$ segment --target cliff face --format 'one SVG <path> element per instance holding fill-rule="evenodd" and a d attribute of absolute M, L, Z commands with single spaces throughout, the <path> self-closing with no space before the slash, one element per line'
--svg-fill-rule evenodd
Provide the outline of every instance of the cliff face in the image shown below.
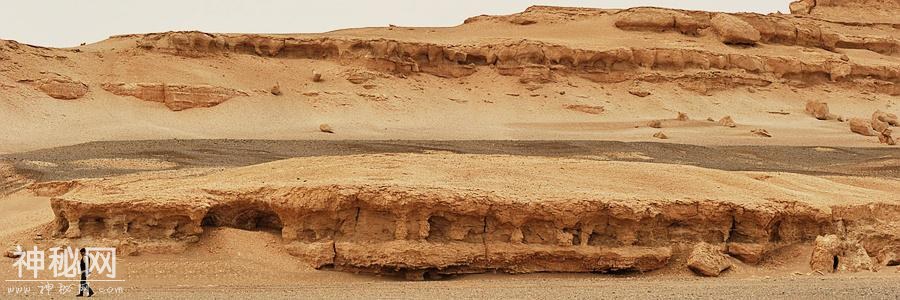
<path fill-rule="evenodd" d="M 50 236 L 85 239 L 116 245 L 125 253 L 178 252 L 198 240 L 205 229 L 218 226 L 280 232 L 284 249 L 318 267 L 332 266 L 340 270 L 398 274 L 419 278 L 425 274 L 457 274 L 497 270 L 512 273 L 541 272 L 590 272 L 647 271 L 676 266 L 672 261 L 684 258 L 692 245 L 701 242 L 719 245 L 730 255 L 753 265 L 789 246 L 813 244 L 817 237 L 834 234 L 837 240 L 864 248 L 869 268 L 896 263 L 900 242 L 894 216 L 900 213 L 900 205 L 891 193 L 799 175 L 747 174 L 678 166 L 632 163 L 608 163 L 586 160 L 439 154 L 421 155 L 362 156 L 295 159 L 219 172 L 189 171 L 127 176 L 102 180 L 81 180 L 69 190 L 58 190 L 51 202 L 57 220 Z M 642 188 L 628 182 L 635 179 L 693 188 L 667 191 L 665 186 Z M 799 187 L 800 182 L 816 185 L 816 193 Z M 526 176 L 532 170 L 542 170 L 542 178 Z M 356 162 L 352 168 L 341 163 L 348 160 Z"/>
<path fill-rule="evenodd" d="M 895 25 L 900 24 L 900 1 L 894 0 L 801 0 L 790 3 L 790 10 L 792 14 L 809 15 L 828 20 L 833 21 L 861 24 L 868 23 L 881 23 L 891 25 Z"/>

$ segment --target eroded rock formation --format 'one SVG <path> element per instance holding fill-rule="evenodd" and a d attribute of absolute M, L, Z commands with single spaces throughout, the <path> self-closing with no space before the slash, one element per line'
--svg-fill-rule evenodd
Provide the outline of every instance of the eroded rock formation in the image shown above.
<path fill-rule="evenodd" d="M 353 63 L 377 70 L 399 74 L 423 73 L 444 77 L 461 77 L 471 75 L 481 67 L 491 67 L 502 75 L 521 76 L 526 82 L 549 82 L 557 74 L 572 74 L 602 83 L 612 83 L 632 80 L 676 82 L 684 88 L 702 93 L 741 86 L 765 86 L 780 80 L 810 84 L 832 81 L 841 82 L 853 82 L 853 86 L 880 93 L 899 94 L 900 90 L 896 84 L 900 79 L 900 67 L 884 65 L 868 65 L 839 59 L 801 58 L 734 53 L 721 53 L 703 49 L 621 47 L 609 49 L 581 49 L 529 40 L 505 43 L 468 45 L 445 45 L 395 40 L 368 40 L 325 37 L 319 38 L 302 38 L 255 35 L 230 35 L 195 32 L 170 32 L 143 36 L 139 42 L 140 47 L 147 50 L 193 57 L 237 53 L 276 58 L 297 58 L 331 60 Z M 794 27 L 788 27 L 788 31 L 795 32 Z"/>
<path fill-rule="evenodd" d="M 140 184 L 118 184 L 119 180 L 93 180 L 50 200 L 57 220 L 51 236 L 90 239 L 123 244 L 126 252 L 174 251 L 198 240 L 205 226 L 222 226 L 278 232 L 287 251 L 319 267 L 332 266 L 339 270 L 402 274 L 420 279 L 424 273 L 455 274 L 495 270 L 512 273 L 535 272 L 589 272 L 648 271 L 666 267 L 671 257 L 684 249 L 675 245 L 706 243 L 715 246 L 717 255 L 724 249 L 747 263 L 756 263 L 775 249 L 787 245 L 813 243 L 817 236 L 838 234 L 844 239 L 857 241 L 878 266 L 895 260 L 900 250 L 897 222 L 891 218 L 900 211 L 897 201 L 873 202 L 841 198 L 846 204 L 818 208 L 796 201 L 755 202 L 682 198 L 650 201 L 624 190 L 630 200 L 599 196 L 607 187 L 592 186 L 593 194 L 548 193 L 542 189 L 538 202 L 499 190 L 491 190 L 451 175 L 441 185 L 364 183 L 306 183 L 300 170 L 324 176 L 330 168 L 317 160 L 339 163 L 347 158 L 296 159 L 286 165 L 270 164 L 223 173 L 174 175 L 163 172 L 141 181 L 123 180 Z M 431 171 L 459 169 L 490 164 L 505 175 L 509 168 L 543 163 L 541 159 L 464 156 L 429 157 L 417 155 L 378 158 L 372 167 L 409 160 L 416 162 L 397 171 L 419 178 L 412 165 Z M 596 161 L 559 161 L 568 169 L 582 165 L 586 173 L 606 168 Z M 696 169 L 635 174 L 644 178 L 663 173 L 694 178 Z M 624 166 L 605 178 L 603 184 L 618 182 L 620 174 L 638 171 L 634 167 Z M 767 188 L 743 193 L 781 193 L 783 187 Z M 156 185 L 167 192 L 137 192 Z M 883 197 L 875 191 L 865 197 Z M 724 265 L 715 262 L 714 269 L 722 270 Z M 756 181 L 747 177 L 747 185 Z M 522 186 L 540 186 L 524 182 Z"/>
<path fill-rule="evenodd" d="M 145 101 L 158 102 L 165 104 L 168 108 L 174 111 L 178 111 L 192 108 L 205 107 L 212 107 L 235 97 L 248 95 L 244 92 L 227 88 L 207 85 L 185 85 L 158 83 L 106 83 L 102 85 L 103 89 L 117 95 L 124 96 L 131 96 Z"/>

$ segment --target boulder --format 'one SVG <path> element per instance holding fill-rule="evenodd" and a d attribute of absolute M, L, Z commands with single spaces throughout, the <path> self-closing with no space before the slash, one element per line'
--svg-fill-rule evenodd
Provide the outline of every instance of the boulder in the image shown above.
<path fill-rule="evenodd" d="M 668 139 L 668 136 L 664 133 L 661 130 L 653 135 L 654 138 L 663 139 Z"/>
<path fill-rule="evenodd" d="M 37 88 L 52 98 L 63 100 L 72 100 L 81 98 L 90 90 L 86 84 L 66 79 L 46 79 L 38 82 L 37 84 Z"/>
<path fill-rule="evenodd" d="M 849 272 L 856 272 L 869 270 L 873 270 L 874 265 L 871 257 L 869 257 L 865 249 L 857 242 L 842 239 L 837 236 L 833 235 L 818 236 L 815 241 L 813 251 L 810 260 L 810 266 L 813 271 L 825 273 L 831 273 L 844 271 Z"/>
<path fill-rule="evenodd" d="M 889 145 L 896 145 L 896 142 L 892 136 L 892 129 L 888 128 L 885 128 L 879 135 L 879 142 L 882 143 Z"/>
<path fill-rule="evenodd" d="M 628 92 L 633 95 L 640 97 L 646 97 L 652 94 L 651 93 L 646 87 L 645 88 L 642 84 L 635 82 L 628 88 Z"/>
<path fill-rule="evenodd" d="M 765 244 L 747 243 L 733 243 L 735 242 L 727 244 L 727 254 L 738 259 L 744 263 L 753 264 L 759 263 L 770 249 Z"/>
<path fill-rule="evenodd" d="M 855 133 L 866 136 L 876 136 L 876 132 L 872 129 L 870 121 L 860 118 L 853 118 L 849 120 L 850 131 Z"/>
<path fill-rule="evenodd" d="M 896 114 L 888 113 L 884 112 L 880 110 L 876 110 L 873 114 L 872 116 L 873 122 L 876 120 L 887 123 L 888 124 L 892 126 L 900 126 L 900 120 L 898 120 L 898 116 Z"/>
<path fill-rule="evenodd" d="M 362 84 L 374 79 L 378 76 L 376 73 L 368 71 L 354 70 L 348 75 L 347 80 L 354 84 Z"/>
<path fill-rule="evenodd" d="M 891 126 L 888 123 L 876 118 L 873 118 L 871 122 L 872 129 L 877 133 L 880 133 L 886 129 L 887 129 Z"/>
<path fill-rule="evenodd" d="M 754 45 L 760 40 L 761 36 L 759 31 L 747 22 L 735 16 L 721 13 L 715 15 L 711 20 L 711 24 L 714 31 L 718 34 L 721 41 L 726 44 L 735 44 Z"/>
<path fill-rule="evenodd" d="M 726 116 L 724 117 L 718 121 L 718 124 L 722 126 L 729 127 L 733 128 L 737 126 L 735 122 L 732 118 L 731 116 Z"/>
<path fill-rule="evenodd" d="M 813 116 L 819 120 L 826 120 L 831 119 L 831 114 L 830 116 L 829 108 L 827 103 L 821 102 L 815 100 L 811 100 L 806 103 L 805 111 Z"/>
<path fill-rule="evenodd" d="M 322 124 L 318 127 L 321 132 L 328 133 L 334 133 L 333 129 L 330 125 L 326 124 Z"/>
<path fill-rule="evenodd" d="M 716 277 L 722 272 L 732 267 L 732 263 L 728 256 L 722 253 L 721 248 L 704 242 L 701 242 L 695 245 L 688 258 L 686 266 L 699 275 L 711 277 Z"/>
<path fill-rule="evenodd" d="M 790 3 L 789 8 L 791 14 L 809 14 L 816 4 L 816 0 L 801 0 L 795 1 Z"/>

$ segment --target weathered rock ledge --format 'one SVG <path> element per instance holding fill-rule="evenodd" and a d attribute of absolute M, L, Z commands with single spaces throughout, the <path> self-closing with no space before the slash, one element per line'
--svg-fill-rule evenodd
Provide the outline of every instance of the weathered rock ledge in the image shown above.
<path fill-rule="evenodd" d="M 721 246 L 728 254 L 749 264 L 756 264 L 786 245 L 812 245 L 819 236 L 834 235 L 861 246 L 865 257 L 876 267 L 897 264 L 900 259 L 900 236 L 896 216 L 900 215 L 899 200 L 880 192 L 856 187 L 842 187 L 857 193 L 844 204 L 820 204 L 777 197 L 760 201 L 744 201 L 740 196 L 712 195 L 706 198 L 671 196 L 650 197 L 627 191 L 635 187 L 622 187 L 624 193 L 633 197 L 599 196 L 610 186 L 628 183 L 619 175 L 604 176 L 604 183 L 585 177 L 590 170 L 603 173 L 602 163 L 576 160 L 494 158 L 500 162 L 469 156 L 441 155 L 446 161 L 418 155 L 403 155 L 397 158 L 343 158 L 360 163 L 361 167 L 334 169 L 342 158 L 300 159 L 208 174 L 172 175 L 166 171 L 137 182 L 134 177 L 83 182 L 69 191 L 62 190 L 50 201 L 57 218 L 52 234 L 58 238 L 91 239 L 117 244 L 124 253 L 177 252 L 200 238 L 206 226 L 223 226 L 253 230 L 270 230 L 281 234 L 286 251 L 318 267 L 332 266 L 340 270 L 398 274 L 419 278 L 426 274 L 461 274 L 496 270 L 513 273 L 538 272 L 644 272 L 669 267 L 673 258 L 687 256 L 691 245 L 702 242 Z M 544 183 L 524 177 L 499 182 L 520 181 L 492 189 L 497 174 L 471 179 L 478 188 L 465 185 L 470 178 L 458 177 L 453 168 L 465 169 L 488 163 L 501 171 L 520 165 L 575 168 L 558 176 L 574 176 L 567 189 L 548 188 Z M 308 175 L 339 178 L 351 173 L 366 179 L 356 168 L 373 171 L 395 162 L 411 164 L 396 170 L 416 179 L 429 173 L 414 167 L 414 161 L 428 169 L 448 170 L 450 178 L 441 185 L 416 182 L 389 184 L 347 178 L 346 183 L 303 182 L 322 180 Z M 788 182 L 782 186 L 765 188 L 764 195 L 793 187 Z M 620 167 L 643 169 L 656 165 L 631 163 Z M 704 169 L 686 168 L 679 172 L 707 174 Z M 644 176 L 659 176 L 659 172 L 648 171 L 634 171 Z M 721 183 L 730 187 L 744 185 L 744 181 Z M 835 195 L 850 195 L 840 190 L 832 190 Z M 163 190 L 147 191 L 147 187 L 157 186 Z M 659 165 L 663 169 L 683 167 Z M 849 269 L 836 266 L 832 271 Z"/>

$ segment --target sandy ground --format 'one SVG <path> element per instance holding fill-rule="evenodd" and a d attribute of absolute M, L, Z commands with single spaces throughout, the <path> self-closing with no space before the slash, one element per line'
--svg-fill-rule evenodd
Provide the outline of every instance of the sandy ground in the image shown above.
<path fill-rule="evenodd" d="M 415 141 L 393 140 L 366 141 L 280 140 L 150 140 L 142 141 L 97 142 L 4 155 L 0 155 L 0 162 L 10 163 L 20 172 L 35 180 L 41 181 L 64 180 L 125 174 L 146 170 L 168 170 L 201 167 L 226 167 L 245 166 L 294 157 L 392 153 L 429 153 L 492 154 L 578 158 L 602 161 L 622 161 L 693 165 L 706 168 L 733 171 L 769 171 L 821 175 L 861 175 L 894 178 L 900 177 L 900 153 L 894 149 L 881 147 L 867 148 L 813 146 L 710 146 L 652 142 L 577 141 L 552 140 L 540 141 L 481 140 Z M 91 162 L 95 167 L 86 169 L 83 162 Z"/>

